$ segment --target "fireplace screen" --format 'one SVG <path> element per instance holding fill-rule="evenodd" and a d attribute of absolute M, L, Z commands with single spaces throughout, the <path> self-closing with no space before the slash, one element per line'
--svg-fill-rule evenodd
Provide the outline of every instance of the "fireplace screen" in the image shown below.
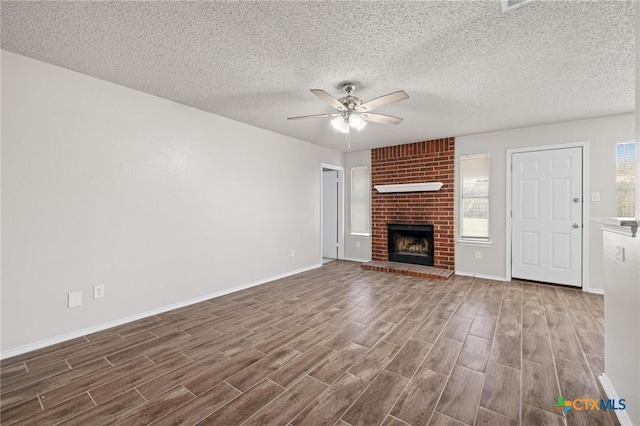
<path fill-rule="evenodd" d="M 433 235 L 433 225 L 418 225 L 388 224 L 388 252 L 389 260 L 392 261 L 433 266 L 434 262 Z"/>

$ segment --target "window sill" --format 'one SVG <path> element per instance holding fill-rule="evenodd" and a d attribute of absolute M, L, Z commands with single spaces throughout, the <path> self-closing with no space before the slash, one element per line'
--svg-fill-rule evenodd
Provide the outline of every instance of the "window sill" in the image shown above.
<path fill-rule="evenodd" d="M 493 247 L 493 242 L 489 240 L 490 241 L 479 241 L 471 240 L 460 239 L 456 242 L 460 245 L 465 246 Z"/>
<path fill-rule="evenodd" d="M 350 236 L 355 237 L 370 238 L 371 235 L 368 233 L 353 233 L 353 232 L 349 234 Z"/>

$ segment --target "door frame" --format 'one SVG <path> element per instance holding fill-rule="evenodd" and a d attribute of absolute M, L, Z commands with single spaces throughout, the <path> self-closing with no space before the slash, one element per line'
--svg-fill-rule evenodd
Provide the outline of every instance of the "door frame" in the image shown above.
<path fill-rule="evenodd" d="M 325 163 L 321 163 L 319 172 L 320 188 L 320 197 L 319 238 L 319 262 L 321 266 L 323 263 L 323 219 L 324 205 L 323 176 L 322 174 L 324 170 L 333 170 L 338 172 L 338 200 L 337 204 L 338 226 L 338 255 L 337 259 L 344 259 L 344 211 L 343 207 L 344 189 L 344 167 Z"/>
<path fill-rule="evenodd" d="M 528 152 L 547 151 L 569 148 L 582 148 L 582 188 L 583 194 L 582 225 L 582 256 L 581 287 L 583 291 L 589 291 L 589 269 L 588 265 L 589 253 L 589 235 L 588 231 L 589 217 L 589 168 L 589 142 L 586 141 L 582 142 L 577 142 L 512 149 L 506 151 L 506 225 L 506 239 L 505 243 L 506 251 L 506 281 L 512 281 L 512 198 L 511 194 L 512 186 L 512 158 L 513 154 Z"/>

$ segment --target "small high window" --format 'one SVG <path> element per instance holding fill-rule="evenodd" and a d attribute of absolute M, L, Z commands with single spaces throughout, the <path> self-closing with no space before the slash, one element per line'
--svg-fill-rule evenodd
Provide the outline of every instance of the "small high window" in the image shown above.
<path fill-rule="evenodd" d="M 482 154 L 480 155 L 464 156 L 460 158 L 460 163 L 461 201 L 460 205 L 461 215 L 461 229 L 460 238 L 464 240 L 473 241 L 489 241 L 489 154 Z"/>

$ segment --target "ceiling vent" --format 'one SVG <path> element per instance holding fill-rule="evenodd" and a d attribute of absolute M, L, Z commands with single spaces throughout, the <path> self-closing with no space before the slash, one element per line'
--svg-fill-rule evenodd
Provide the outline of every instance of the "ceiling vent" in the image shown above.
<path fill-rule="evenodd" d="M 524 4 L 529 2 L 533 0 L 502 0 L 502 11 L 505 12 L 518 8 Z"/>

